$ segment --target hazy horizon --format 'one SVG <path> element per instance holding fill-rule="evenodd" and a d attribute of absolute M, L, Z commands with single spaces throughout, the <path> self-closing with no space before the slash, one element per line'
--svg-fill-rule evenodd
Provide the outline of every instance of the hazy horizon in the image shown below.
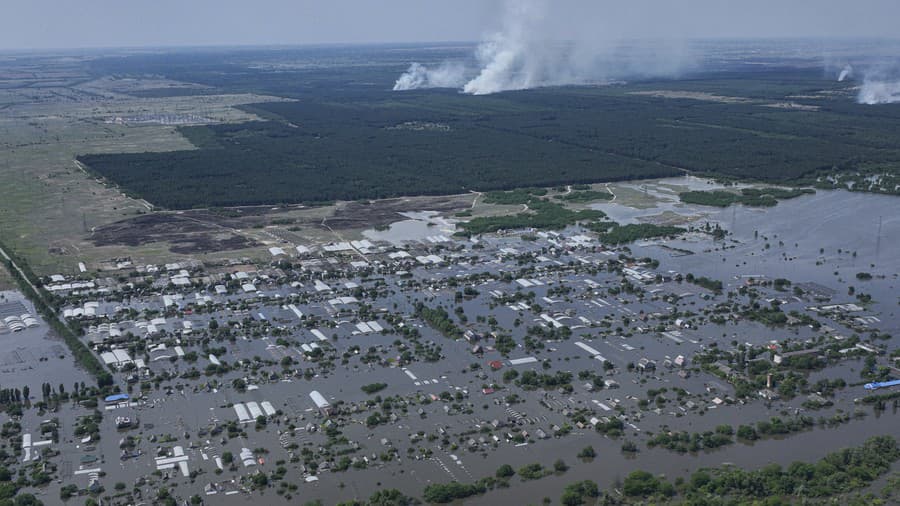
<path fill-rule="evenodd" d="M 481 42 L 477 39 L 470 40 L 375 41 L 343 42 L 305 42 L 283 43 L 247 43 L 235 44 L 231 43 L 211 44 L 167 44 L 131 46 L 127 45 L 57 47 L 9 48 L 0 47 L 0 54 L 61 53 L 97 52 L 108 51 L 133 51 L 137 52 L 162 50 L 166 51 L 189 50 L 264 49 L 284 49 L 358 47 L 374 46 L 397 47 L 409 46 L 422 49 L 430 45 L 445 47 L 462 46 L 473 49 Z M 837 37 L 807 36 L 761 36 L 753 37 L 749 36 L 739 37 L 711 36 L 683 39 L 684 42 L 692 43 L 715 42 L 756 42 L 779 41 L 814 42 L 867 42 L 890 41 L 900 43 L 900 35 L 894 37 L 882 36 L 859 36 Z M 659 40 L 649 37 L 636 37 L 632 39 L 623 39 L 622 42 L 642 42 Z M 571 42 L 565 39 L 552 41 L 560 43 Z"/>
<path fill-rule="evenodd" d="M 0 51 L 26 51 L 82 49 L 338 45 L 454 43 L 476 43 L 503 26 L 503 11 L 511 4 L 529 4 L 533 1 L 483 0 L 450 0 L 427 2 L 404 0 L 377 2 L 362 0 L 341 0 L 325 3 L 309 1 L 268 0 L 252 3 L 234 0 L 159 1 L 152 3 L 117 3 L 99 0 L 76 3 L 61 0 L 16 0 L 0 22 Z M 895 22 L 900 16 L 900 3 L 886 0 L 862 0 L 850 4 L 842 0 L 796 0 L 787 5 L 774 0 L 752 2 L 729 0 L 698 0 L 678 5 L 664 0 L 599 1 L 573 0 L 551 4 L 540 13 L 542 25 L 548 35 L 563 40 L 570 31 L 589 31 L 605 38 L 704 40 L 709 39 L 866 39 L 897 38 L 900 34 Z"/>

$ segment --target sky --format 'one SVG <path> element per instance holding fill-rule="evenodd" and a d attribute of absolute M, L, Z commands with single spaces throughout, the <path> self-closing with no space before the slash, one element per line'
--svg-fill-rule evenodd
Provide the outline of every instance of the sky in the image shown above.
<path fill-rule="evenodd" d="M 0 0 L 0 49 L 65 49 L 106 47 L 187 46 L 210 45 L 271 45 L 453 41 L 478 41 L 501 25 L 504 0 Z M 900 37 L 900 0 L 551 0 L 548 25 L 554 27 L 554 36 L 563 39 L 571 25 L 637 38 L 657 37 L 702 38 L 739 37 Z M 519 0 L 527 3 L 541 0 Z"/>

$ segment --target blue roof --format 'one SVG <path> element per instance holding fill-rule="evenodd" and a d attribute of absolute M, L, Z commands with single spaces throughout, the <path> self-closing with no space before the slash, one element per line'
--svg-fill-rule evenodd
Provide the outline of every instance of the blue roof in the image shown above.
<path fill-rule="evenodd" d="M 869 383 L 864 385 L 864 388 L 870 390 L 900 385 L 900 380 L 893 380 L 891 381 L 879 382 L 875 382 Z"/>
<path fill-rule="evenodd" d="M 105 402 L 114 402 L 127 400 L 131 397 L 127 394 L 122 393 L 124 394 L 119 394 L 111 395 L 105 398 Z"/>

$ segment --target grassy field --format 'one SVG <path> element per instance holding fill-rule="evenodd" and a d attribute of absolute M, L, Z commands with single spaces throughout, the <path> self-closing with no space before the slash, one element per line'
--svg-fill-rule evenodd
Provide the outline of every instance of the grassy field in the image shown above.
<path fill-rule="evenodd" d="M 5 266 L 0 265 L 0 291 L 11 290 L 17 289 L 17 285 L 15 281 L 11 275 L 7 270 Z"/>
<path fill-rule="evenodd" d="M 98 263 L 111 258 L 130 257 L 136 261 L 153 260 L 169 257 L 167 244 L 152 244 L 136 248 L 117 246 L 95 247 L 89 239 L 93 228 L 148 212 L 148 205 L 96 180 L 75 164 L 75 155 L 86 152 L 118 153 L 193 149 L 174 126 L 117 124 L 106 122 L 113 118 L 134 115 L 178 115 L 195 114 L 223 121 L 246 121 L 255 117 L 232 106 L 267 99 L 257 95 L 242 96 L 232 95 L 205 97 L 199 100 L 182 97 L 159 99 L 134 98 L 120 92 L 119 87 L 134 88 L 134 81 L 97 80 L 84 82 L 88 77 L 76 68 L 70 68 L 71 78 L 54 86 L 31 89 L 31 81 L 0 91 L 0 182 L 6 190 L 0 205 L 0 229 L 4 241 L 29 261 L 38 274 L 77 272 L 77 262 L 84 262 L 93 268 Z M 9 86 L 16 84 L 4 79 L 0 71 L 0 81 Z"/>

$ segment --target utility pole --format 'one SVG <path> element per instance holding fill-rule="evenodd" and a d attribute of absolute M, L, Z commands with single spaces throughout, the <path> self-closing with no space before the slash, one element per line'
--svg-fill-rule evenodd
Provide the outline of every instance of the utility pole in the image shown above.
<path fill-rule="evenodd" d="M 881 237 L 882 225 L 882 216 L 879 216 L 878 226 L 877 231 L 876 243 L 875 260 L 877 261 L 879 256 L 880 248 Z"/>

